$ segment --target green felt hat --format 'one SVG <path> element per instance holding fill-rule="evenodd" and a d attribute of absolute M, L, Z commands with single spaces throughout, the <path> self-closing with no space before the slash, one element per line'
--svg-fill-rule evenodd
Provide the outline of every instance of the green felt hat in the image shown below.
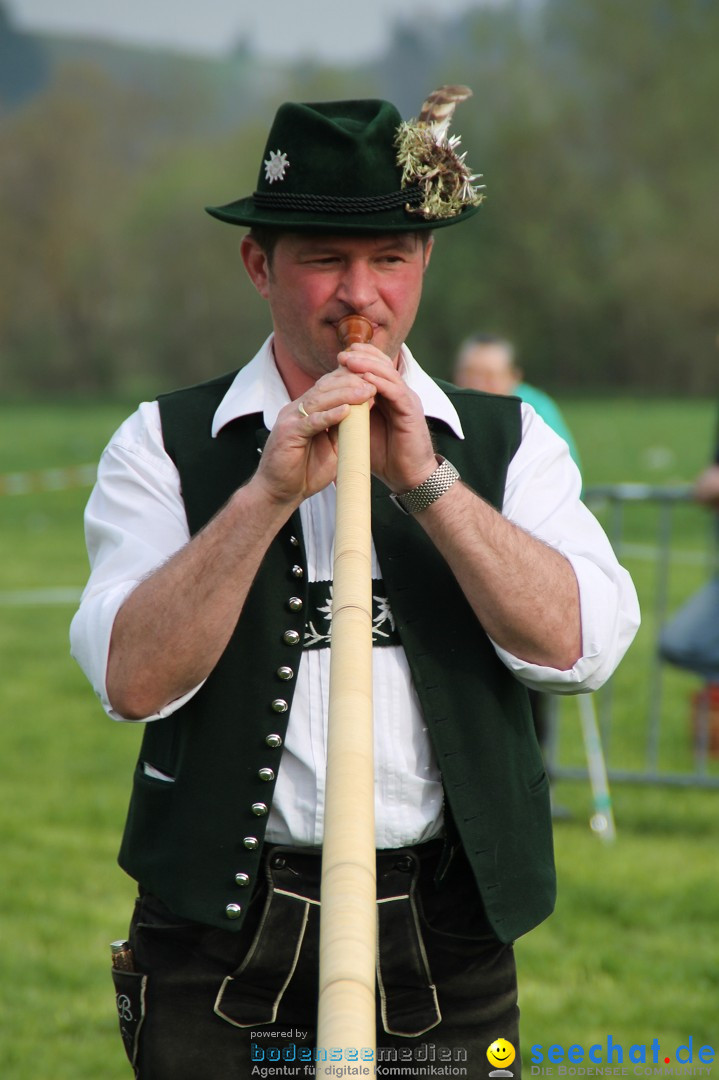
<path fill-rule="evenodd" d="M 403 125 L 397 109 L 387 101 L 369 99 L 318 103 L 286 103 L 279 108 L 270 131 L 255 192 L 250 196 L 224 205 L 206 207 L 207 212 L 221 221 L 236 225 L 347 232 L 394 232 L 443 227 L 462 221 L 474 214 L 482 197 L 468 182 L 474 179 L 454 152 L 458 138 L 435 149 L 445 163 L 450 155 L 459 170 L 463 196 L 444 206 L 427 197 L 430 186 L 435 197 L 438 183 L 402 163 L 399 138 L 403 129 L 420 133 L 423 142 L 435 147 L 429 124 Z M 427 164 L 423 173 L 438 172 Z M 457 177 L 453 178 L 454 189 L 459 190 Z"/>

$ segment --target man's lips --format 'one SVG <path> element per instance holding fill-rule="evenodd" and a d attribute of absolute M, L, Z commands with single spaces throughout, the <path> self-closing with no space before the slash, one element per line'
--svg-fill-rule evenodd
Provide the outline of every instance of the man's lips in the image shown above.
<path fill-rule="evenodd" d="M 379 329 L 381 329 L 383 324 L 377 322 L 360 313 L 349 313 L 353 315 L 359 315 L 370 323 L 373 329 L 373 334 L 376 334 Z M 328 325 L 332 326 L 332 327 L 336 333 L 339 323 L 342 319 L 347 317 L 346 313 L 335 320 L 328 320 Z"/>

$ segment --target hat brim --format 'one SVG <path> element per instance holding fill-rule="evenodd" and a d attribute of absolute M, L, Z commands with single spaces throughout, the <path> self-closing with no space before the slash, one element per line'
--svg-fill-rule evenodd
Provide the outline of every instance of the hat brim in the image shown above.
<path fill-rule="evenodd" d="M 465 221 L 479 210 L 479 205 L 464 207 L 459 214 L 451 217 L 428 220 L 417 214 L 410 214 L 402 208 L 369 213 L 326 213 L 280 210 L 270 212 L 266 209 L 257 207 L 252 196 L 223 205 L 204 207 L 207 213 L 225 223 L 248 227 L 257 226 L 270 227 L 291 231 L 325 231 L 335 233 L 381 232 L 412 232 L 446 227 Z"/>

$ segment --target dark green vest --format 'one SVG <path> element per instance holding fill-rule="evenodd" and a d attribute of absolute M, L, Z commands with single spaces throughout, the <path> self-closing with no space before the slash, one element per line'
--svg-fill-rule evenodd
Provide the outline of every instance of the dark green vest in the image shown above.
<path fill-rule="evenodd" d="M 258 873 L 261 847 L 288 720 L 297 668 L 301 657 L 304 615 L 289 598 L 307 600 L 306 561 L 298 512 L 270 543 L 228 647 L 202 689 L 174 715 L 146 725 L 120 857 L 121 866 L 179 915 L 229 930 L 239 929 Z M 396 509 L 381 482 L 373 480 L 372 532 L 386 590 L 441 769 L 446 803 L 473 869 L 489 917 L 500 940 L 511 941 L 550 914 L 556 893 L 547 779 L 533 729 L 526 691 L 501 663 L 448 568 L 417 522 Z M 190 531 L 196 533 L 255 470 L 267 433 L 259 414 L 234 420 L 211 439 L 212 417 L 233 379 L 232 375 L 160 398 L 165 447 L 179 469 Z M 442 384 L 460 415 L 466 438 L 460 441 L 442 422 L 430 421 L 437 449 L 456 465 L 466 482 L 497 508 L 501 508 L 507 468 L 522 438 L 519 400 L 474 393 Z M 144 761 L 175 779 L 172 783 L 144 775 Z"/>

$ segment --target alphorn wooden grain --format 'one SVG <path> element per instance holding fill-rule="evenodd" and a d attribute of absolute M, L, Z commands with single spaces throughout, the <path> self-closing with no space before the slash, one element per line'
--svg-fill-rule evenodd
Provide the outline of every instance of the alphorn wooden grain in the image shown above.
<path fill-rule="evenodd" d="M 339 424 L 335 553 L 334 557 L 326 795 L 321 890 L 319 986 L 317 1047 L 329 1052 L 331 1048 L 370 1050 L 375 1058 L 376 880 L 372 698 L 372 596 L 370 496 L 369 403 L 352 407 L 349 416 Z M 348 316 L 338 324 L 338 335 L 344 348 L 354 341 L 370 341 L 374 328 L 361 316 Z M 330 1062 L 317 1061 L 316 1077 L 329 1077 Z"/>

